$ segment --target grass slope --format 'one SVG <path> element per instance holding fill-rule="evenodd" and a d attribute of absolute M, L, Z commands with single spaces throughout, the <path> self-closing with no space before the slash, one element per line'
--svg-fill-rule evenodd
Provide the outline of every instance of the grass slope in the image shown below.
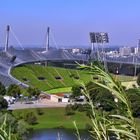
<path fill-rule="evenodd" d="M 86 72 L 87 71 L 76 70 L 60 68 L 52 67 L 46 67 L 38 65 L 33 65 L 29 64 L 31 65 L 26 65 L 17 67 L 11 70 L 12 75 L 21 81 L 30 85 L 38 88 L 45 91 L 56 88 L 72 87 L 73 85 L 78 84 L 82 81 L 85 83 L 92 80 L 91 75 Z M 39 80 L 38 77 L 43 77 L 46 79 L 42 80 Z M 62 78 L 58 80 L 56 78 L 54 78 L 58 76 Z M 77 79 L 74 77 L 78 77 Z M 26 80 L 26 81 L 24 80 L 25 78 Z M 75 76 L 70 76 L 73 75 Z"/>
<path fill-rule="evenodd" d="M 12 69 L 11 73 L 14 77 L 27 84 L 38 88 L 41 90 L 46 91 L 53 89 L 62 88 L 72 87 L 73 85 L 78 84 L 82 82 L 86 83 L 93 80 L 93 76 L 85 71 L 83 70 L 75 70 L 62 68 L 54 67 L 47 67 L 39 65 L 27 64 L 26 65 L 20 66 L 13 69 Z M 134 81 L 135 83 L 136 77 L 119 75 L 118 75 L 114 75 L 117 79 L 123 82 L 130 81 Z M 46 79 L 42 80 L 39 80 L 38 77 L 43 77 Z M 62 78 L 58 80 L 54 77 L 58 77 L 58 76 Z M 60 92 L 65 92 L 65 90 L 63 91 Z M 25 78 L 26 80 L 26 81 L 24 80 Z"/>

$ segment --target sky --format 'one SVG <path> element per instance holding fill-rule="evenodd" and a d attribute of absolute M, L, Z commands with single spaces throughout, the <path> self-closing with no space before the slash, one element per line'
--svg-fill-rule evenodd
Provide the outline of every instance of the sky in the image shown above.
<path fill-rule="evenodd" d="M 8 23 L 11 27 L 12 31 L 10 34 L 10 45 L 19 44 L 14 37 L 13 33 L 14 33 L 22 45 L 30 45 L 35 44 L 44 45 L 45 43 L 46 32 L 48 25 L 51 29 L 51 43 L 55 45 L 56 43 L 58 46 L 65 45 L 63 46 L 78 45 L 90 45 L 89 32 L 108 32 L 109 36 L 110 45 L 122 45 L 133 46 L 137 45 L 138 41 L 140 37 L 140 0 L 0 0 L 0 46 L 2 46 L 5 42 L 6 26 Z"/>

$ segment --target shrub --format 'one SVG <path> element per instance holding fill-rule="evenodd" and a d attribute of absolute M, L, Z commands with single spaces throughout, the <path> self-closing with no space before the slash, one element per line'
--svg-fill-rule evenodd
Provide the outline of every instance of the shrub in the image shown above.
<path fill-rule="evenodd" d="M 85 106 L 81 104 L 78 104 L 78 111 L 81 112 L 85 111 Z"/>
<path fill-rule="evenodd" d="M 36 115 L 32 112 L 30 112 L 26 114 L 25 119 L 26 122 L 31 125 L 37 124 L 37 119 Z"/>
<path fill-rule="evenodd" d="M 44 113 L 42 109 L 41 108 L 37 108 L 36 111 L 38 115 L 43 115 Z"/>
<path fill-rule="evenodd" d="M 75 112 L 78 108 L 78 104 L 76 102 L 73 106 L 72 104 L 72 108 Z"/>
<path fill-rule="evenodd" d="M 71 103 L 70 105 L 67 105 L 65 109 L 65 115 L 69 115 L 67 116 L 71 115 L 74 115 L 75 113 L 72 108 L 72 107 Z"/>

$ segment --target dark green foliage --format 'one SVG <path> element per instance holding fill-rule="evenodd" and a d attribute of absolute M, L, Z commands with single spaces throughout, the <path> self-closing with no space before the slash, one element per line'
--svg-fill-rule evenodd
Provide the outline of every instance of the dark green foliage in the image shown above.
<path fill-rule="evenodd" d="M 137 76 L 137 83 L 140 87 L 140 72 Z"/>
<path fill-rule="evenodd" d="M 101 87 L 100 87 L 94 83 L 90 81 L 90 82 L 86 84 L 87 91 L 89 92 L 90 96 L 90 97 L 94 103 L 96 100 L 96 98 L 99 92 L 100 94 L 101 90 Z"/>
<path fill-rule="evenodd" d="M 71 115 L 74 115 L 75 113 L 72 108 L 72 107 L 71 103 L 69 106 L 68 104 L 65 108 L 65 115 L 69 115 L 67 116 Z"/>
<path fill-rule="evenodd" d="M 92 115 L 92 113 L 93 113 L 91 109 L 88 109 L 86 112 L 86 117 L 87 115 L 90 119 Z"/>
<path fill-rule="evenodd" d="M 3 109 L 7 109 L 8 107 L 8 103 L 1 95 L 0 98 L 0 110 Z"/>
<path fill-rule="evenodd" d="M 78 108 L 78 104 L 76 102 L 73 106 L 72 104 L 72 108 L 75 112 Z"/>
<path fill-rule="evenodd" d="M 14 84 L 12 84 L 8 87 L 7 91 L 7 95 L 12 96 L 16 98 L 17 97 L 21 94 L 21 90 L 19 86 Z"/>
<path fill-rule="evenodd" d="M 114 98 L 112 94 L 110 93 L 108 92 L 110 91 L 105 90 L 101 90 L 103 91 L 99 92 L 96 98 L 96 103 L 100 103 L 99 107 L 106 111 L 110 111 L 114 109 Z"/>
<path fill-rule="evenodd" d="M 114 103 L 115 105 L 114 101 L 114 97 L 113 96 L 108 90 L 104 89 L 101 87 L 92 82 L 89 82 L 86 86 L 87 89 L 90 95 L 90 97 L 94 104 L 99 108 L 101 108 L 106 111 L 110 111 L 114 109 Z"/>
<path fill-rule="evenodd" d="M 71 97 L 73 98 L 80 97 L 78 96 L 82 95 L 82 91 L 81 93 L 82 87 L 79 85 L 74 85 L 72 88 L 72 93 Z"/>
<path fill-rule="evenodd" d="M 6 90 L 4 85 L 0 82 L 0 95 L 5 95 L 6 94 Z"/>
<path fill-rule="evenodd" d="M 78 108 L 76 109 L 80 112 L 82 112 L 86 111 L 86 106 L 82 104 L 78 104 Z"/>
<path fill-rule="evenodd" d="M 128 91 L 127 89 L 127 94 L 129 99 L 131 103 L 133 114 L 134 117 L 140 117 L 140 90 L 138 89 L 129 89 Z"/>
<path fill-rule="evenodd" d="M 109 72 L 116 74 L 118 74 L 120 70 L 119 68 L 120 66 L 119 65 L 121 64 L 115 63 L 108 63 L 108 68 Z"/>
<path fill-rule="evenodd" d="M 32 125 L 37 124 L 37 119 L 36 115 L 32 112 L 28 112 L 25 116 L 24 120 L 29 124 Z"/>
<path fill-rule="evenodd" d="M 37 108 L 36 111 L 38 115 L 43 115 L 44 113 L 42 109 L 41 108 Z"/>
<path fill-rule="evenodd" d="M 19 120 L 17 123 L 16 132 L 19 132 L 17 133 L 18 137 L 18 140 L 27 140 L 27 137 L 29 133 L 29 131 L 26 127 L 26 123 L 22 120 Z"/>
<path fill-rule="evenodd" d="M 92 125 L 88 123 L 86 123 L 85 126 L 85 130 L 91 131 L 92 129 Z"/>
<path fill-rule="evenodd" d="M 33 96 L 37 98 L 39 96 L 40 92 L 37 88 L 28 87 L 30 88 L 27 89 L 28 94 L 29 92 L 29 97 L 32 97 Z"/>
<path fill-rule="evenodd" d="M 29 133 L 26 127 L 26 125 L 24 121 L 22 120 L 17 120 L 17 118 L 15 118 L 13 114 L 8 112 L 6 113 L 0 112 L 0 125 L 3 124 L 4 121 L 5 129 L 5 133 L 9 134 L 11 137 L 11 140 L 24 140 L 27 139 L 27 134 Z M 5 140 L 10 140 L 10 138 L 8 139 Z"/>
<path fill-rule="evenodd" d="M 16 132 L 17 124 L 17 120 L 16 119 L 12 114 L 8 113 L 1 113 L 0 116 L 0 124 L 2 124 L 5 119 L 5 115 L 6 117 L 6 124 L 11 127 L 11 131 L 15 133 Z"/>
<path fill-rule="evenodd" d="M 72 108 L 75 112 L 76 110 L 80 112 L 86 111 L 85 110 L 85 106 L 83 104 L 79 104 L 75 103 L 76 104 L 72 105 Z"/>
<path fill-rule="evenodd" d="M 90 114 L 91 112 L 89 113 L 88 111 L 91 110 L 91 107 L 89 106 L 89 104 L 77 104 L 76 102 L 74 105 L 71 106 L 73 111 L 86 112 L 86 114 L 90 114 L 90 115 L 87 116 L 90 116 L 91 114 Z M 87 113 L 88 112 L 88 113 Z"/>

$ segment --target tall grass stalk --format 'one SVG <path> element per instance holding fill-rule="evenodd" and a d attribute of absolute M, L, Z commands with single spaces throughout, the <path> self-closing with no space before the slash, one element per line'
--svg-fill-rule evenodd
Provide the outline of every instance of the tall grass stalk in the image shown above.
<path fill-rule="evenodd" d="M 91 65 L 89 66 L 80 65 L 80 68 L 88 70 L 91 75 L 98 77 L 98 81 L 97 79 L 93 80 L 94 83 L 99 86 L 110 91 L 111 94 L 113 94 L 115 100 L 116 97 L 120 103 L 121 102 L 124 106 L 124 113 L 120 114 L 119 113 L 112 115 L 106 116 L 102 114 L 102 115 L 98 113 L 97 112 L 93 103 L 90 96 L 89 91 L 91 89 L 85 89 L 87 88 L 83 85 L 84 88 L 83 93 L 86 97 L 88 100 L 88 104 L 90 105 L 92 113 L 90 117 L 92 125 L 92 129 L 90 132 L 92 137 L 97 140 L 110 140 L 110 137 L 113 136 L 117 139 L 122 140 L 140 140 L 139 134 L 137 129 L 136 127 L 136 123 L 132 113 L 131 106 L 126 94 L 120 82 L 118 81 L 110 74 L 100 67 L 96 66 L 91 63 Z M 114 104 L 118 104 L 117 102 Z M 79 137 L 78 140 L 80 140 Z M 118 108 L 119 110 L 119 105 Z"/>
<path fill-rule="evenodd" d="M 7 114 L 5 114 L 5 117 L 3 122 L 0 127 L 0 140 L 17 140 L 16 136 L 14 136 L 11 132 L 11 126 L 7 125 L 7 121 L 6 123 L 7 118 Z"/>

